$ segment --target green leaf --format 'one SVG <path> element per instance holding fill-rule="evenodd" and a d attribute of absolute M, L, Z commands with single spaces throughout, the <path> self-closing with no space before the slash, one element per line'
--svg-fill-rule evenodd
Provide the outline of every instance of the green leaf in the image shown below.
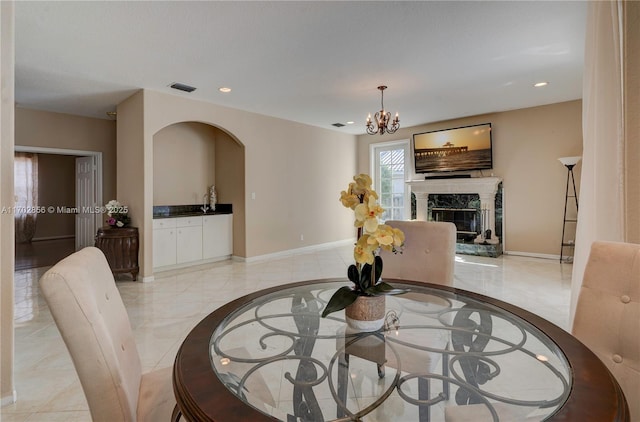
<path fill-rule="evenodd" d="M 325 317 L 329 314 L 343 309 L 354 302 L 357 298 L 359 296 L 354 290 L 347 286 L 343 286 L 334 293 L 325 307 L 322 313 L 322 317 Z"/>
<path fill-rule="evenodd" d="M 360 276 L 360 287 L 362 291 L 366 291 L 372 287 L 380 279 L 382 272 L 383 265 L 382 262 L 382 258 L 379 256 L 374 256 L 374 265 L 368 264 L 364 264 Z M 371 271 L 375 271 L 373 275 Z M 376 277 L 372 279 L 372 275 Z"/>
<path fill-rule="evenodd" d="M 370 288 L 365 291 L 368 295 L 376 296 L 381 295 L 395 295 L 405 293 L 409 290 L 395 288 L 391 285 L 385 282 L 381 282 Z"/>
<path fill-rule="evenodd" d="M 348 279 L 355 284 L 358 285 L 359 279 L 359 274 L 358 269 L 356 265 L 353 264 L 348 267 Z"/>
<path fill-rule="evenodd" d="M 372 266 L 369 264 L 364 264 L 361 271 L 360 278 L 360 287 L 362 291 L 364 291 L 371 287 L 371 276 Z"/>
<path fill-rule="evenodd" d="M 383 265 L 382 258 L 378 255 L 376 255 L 374 259 L 375 269 L 375 275 L 374 284 L 378 282 L 379 281 L 382 274 Z"/>

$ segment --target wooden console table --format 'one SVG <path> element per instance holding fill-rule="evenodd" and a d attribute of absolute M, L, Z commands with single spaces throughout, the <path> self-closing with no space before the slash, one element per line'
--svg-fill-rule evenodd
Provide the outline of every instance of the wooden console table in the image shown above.
<path fill-rule="evenodd" d="M 114 228 L 108 227 L 103 227 L 98 229 L 95 239 L 95 246 L 101 250 L 105 255 L 111 269 L 114 274 L 121 273 L 131 273 L 135 282 L 139 271 L 138 261 L 139 243 L 139 236 L 137 227 Z"/>

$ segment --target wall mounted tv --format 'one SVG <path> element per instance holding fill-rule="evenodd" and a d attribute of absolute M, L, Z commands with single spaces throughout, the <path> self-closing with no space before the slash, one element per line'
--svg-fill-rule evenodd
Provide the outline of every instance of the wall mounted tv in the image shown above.
<path fill-rule="evenodd" d="M 448 172 L 492 169 L 492 144 L 491 123 L 477 125 L 413 134 L 413 146 L 415 169 L 416 173 Z"/>

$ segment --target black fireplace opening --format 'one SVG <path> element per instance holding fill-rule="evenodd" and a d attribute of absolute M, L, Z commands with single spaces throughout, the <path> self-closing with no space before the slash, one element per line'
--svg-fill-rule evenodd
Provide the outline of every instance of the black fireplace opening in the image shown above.
<path fill-rule="evenodd" d="M 428 198 L 428 219 L 432 221 L 437 221 L 452 222 L 457 227 L 457 243 L 473 243 L 475 238 L 481 233 L 480 199 L 479 194 L 430 194 Z"/>
<path fill-rule="evenodd" d="M 459 242 L 472 242 L 480 232 L 481 229 L 478 214 L 479 210 L 472 208 L 456 209 L 458 208 L 431 208 L 431 217 L 432 221 L 437 221 L 450 222 L 456 225 L 457 233 L 457 238 Z"/>

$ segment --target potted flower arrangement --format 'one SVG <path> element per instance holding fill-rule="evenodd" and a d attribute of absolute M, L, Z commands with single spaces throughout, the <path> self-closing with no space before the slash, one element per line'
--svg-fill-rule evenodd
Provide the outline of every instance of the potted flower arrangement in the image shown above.
<path fill-rule="evenodd" d="M 379 223 L 379 218 L 385 210 L 378 204 L 378 194 L 371 188 L 372 180 L 367 174 L 360 174 L 354 177 L 347 190 L 341 192 L 340 200 L 344 206 L 353 210 L 355 215 L 355 226 L 357 230 L 357 241 L 354 248 L 354 258 L 356 263 L 349 266 L 347 276 L 354 286 L 344 286 L 337 290 L 330 299 L 322 313 L 323 317 L 340 310 L 345 309 L 347 321 L 352 327 L 365 331 L 375 331 L 381 327 L 384 319 L 384 295 L 405 293 L 405 290 L 397 289 L 385 282 L 381 281 L 381 277 L 383 266 L 382 258 L 377 253 L 381 248 L 396 253 L 401 252 L 404 245 L 404 234 L 401 230 Z M 359 326 L 353 322 L 359 319 L 366 322 Z"/>
<path fill-rule="evenodd" d="M 128 207 L 121 204 L 116 200 L 110 200 L 105 206 L 109 218 L 105 221 L 109 226 L 117 228 L 121 228 L 127 226 L 130 222 L 130 218 L 128 215 Z"/>

